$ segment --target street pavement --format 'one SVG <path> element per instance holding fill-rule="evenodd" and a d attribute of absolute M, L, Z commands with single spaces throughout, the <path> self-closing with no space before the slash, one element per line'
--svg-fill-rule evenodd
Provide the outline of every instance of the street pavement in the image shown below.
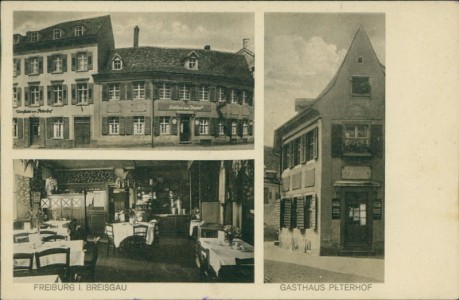
<path fill-rule="evenodd" d="M 360 257 L 320 256 L 315 256 L 305 253 L 295 252 L 275 246 L 273 242 L 264 242 L 264 272 L 265 282 L 279 283 L 284 282 L 357 282 L 363 283 L 370 282 L 384 282 L 384 259 L 381 257 Z"/>

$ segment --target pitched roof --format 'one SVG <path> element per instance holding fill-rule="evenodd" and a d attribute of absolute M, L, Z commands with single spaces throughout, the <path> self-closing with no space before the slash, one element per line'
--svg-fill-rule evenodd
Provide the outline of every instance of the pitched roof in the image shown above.
<path fill-rule="evenodd" d="M 54 29 L 60 29 L 63 31 L 62 36 L 59 40 L 70 38 L 79 38 L 74 36 L 74 28 L 77 26 L 84 26 L 85 30 L 84 32 L 84 36 L 97 36 L 103 26 L 110 25 L 111 29 L 111 22 L 110 15 L 105 15 L 107 16 L 103 16 L 85 19 L 69 21 L 61 23 L 56 24 L 46 28 L 39 30 L 26 32 L 37 32 L 40 34 L 40 38 L 39 42 L 50 41 L 54 40 L 53 37 L 53 33 Z M 35 44 L 24 38 L 22 43 Z"/>
<path fill-rule="evenodd" d="M 107 64 L 101 69 L 100 74 L 112 74 L 136 72 L 150 71 L 169 72 L 173 72 L 185 74 L 193 74 L 219 76 L 236 79 L 254 81 L 244 56 L 239 54 L 210 50 L 197 49 L 175 48 L 151 47 L 131 47 L 127 48 L 112 49 Z M 185 67 L 185 60 L 193 51 L 199 57 L 198 70 L 190 70 Z M 112 70 L 111 61 L 118 54 L 123 61 L 123 70 Z"/>

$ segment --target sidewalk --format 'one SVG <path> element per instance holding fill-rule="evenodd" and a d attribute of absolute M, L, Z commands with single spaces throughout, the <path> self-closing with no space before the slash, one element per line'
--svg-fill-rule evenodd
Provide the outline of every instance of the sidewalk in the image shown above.
<path fill-rule="evenodd" d="M 332 256 L 314 256 L 304 253 L 296 252 L 279 248 L 279 246 L 275 246 L 273 242 L 264 242 L 264 259 L 272 261 L 307 266 L 312 268 L 339 273 L 348 274 L 352 276 L 356 276 L 370 278 L 380 282 L 384 282 L 384 259 L 381 257 L 366 257 L 364 258 Z M 325 277 L 323 282 L 327 282 Z"/>

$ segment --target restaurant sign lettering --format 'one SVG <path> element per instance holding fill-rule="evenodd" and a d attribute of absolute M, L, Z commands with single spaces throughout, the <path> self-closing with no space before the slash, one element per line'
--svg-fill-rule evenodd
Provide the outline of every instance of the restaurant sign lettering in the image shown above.
<path fill-rule="evenodd" d="M 32 110 L 30 109 L 16 110 L 16 113 L 22 114 L 31 113 L 52 113 L 53 109 L 52 108 L 46 109 L 42 109 L 41 108 Z"/>
<path fill-rule="evenodd" d="M 183 111 L 204 112 L 210 112 L 211 110 L 211 105 L 209 104 L 176 104 L 160 103 L 158 109 L 164 111 Z"/>
<path fill-rule="evenodd" d="M 346 166 L 342 168 L 342 179 L 355 179 L 359 180 L 366 179 L 371 179 L 371 168 L 368 166 Z"/>

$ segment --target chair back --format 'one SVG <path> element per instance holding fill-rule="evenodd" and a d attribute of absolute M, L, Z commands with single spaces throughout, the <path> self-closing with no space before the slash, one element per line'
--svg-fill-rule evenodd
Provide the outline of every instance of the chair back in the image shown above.
<path fill-rule="evenodd" d="M 95 268 L 99 254 L 99 245 L 100 237 L 96 237 L 95 239 L 94 237 L 93 254 L 91 261 L 91 266 L 94 270 Z"/>
<path fill-rule="evenodd" d="M 196 243 L 195 252 L 197 260 L 196 262 L 198 267 L 203 271 L 207 271 L 209 267 L 210 254 L 209 249 L 204 248 L 198 240 Z"/>
<path fill-rule="evenodd" d="M 134 236 L 145 237 L 146 239 L 148 227 L 147 225 L 139 224 L 133 226 L 133 232 Z"/>
<path fill-rule="evenodd" d="M 114 240 L 114 234 L 113 225 L 111 224 L 106 223 L 105 230 L 105 232 L 109 240 L 109 241 L 113 242 Z"/>
<path fill-rule="evenodd" d="M 57 274 L 62 276 L 63 281 L 69 280 L 70 276 L 70 248 L 50 248 L 52 249 L 47 249 L 40 252 L 36 252 L 35 254 L 37 269 L 37 273 L 48 274 Z M 65 262 L 61 262 L 63 261 L 56 258 L 65 254 Z"/>
<path fill-rule="evenodd" d="M 14 241 L 14 243 L 24 243 L 29 242 L 29 233 L 18 233 L 13 235 Z"/>
<path fill-rule="evenodd" d="M 238 281 L 245 282 L 253 282 L 254 280 L 254 258 L 243 258 L 245 259 L 239 258 L 234 259 L 236 260 L 237 272 L 234 274 L 238 274 Z"/>
<path fill-rule="evenodd" d="M 34 253 L 14 253 L 13 256 L 14 261 L 13 274 L 15 277 L 20 276 L 25 276 L 29 275 L 33 268 L 33 263 Z M 18 262 L 19 261 L 23 261 L 28 259 L 28 263 L 23 265 Z"/>
<path fill-rule="evenodd" d="M 67 237 L 62 235 L 57 235 L 57 234 L 55 235 L 45 236 L 42 238 L 43 242 L 55 241 L 62 240 L 67 240 Z"/>

